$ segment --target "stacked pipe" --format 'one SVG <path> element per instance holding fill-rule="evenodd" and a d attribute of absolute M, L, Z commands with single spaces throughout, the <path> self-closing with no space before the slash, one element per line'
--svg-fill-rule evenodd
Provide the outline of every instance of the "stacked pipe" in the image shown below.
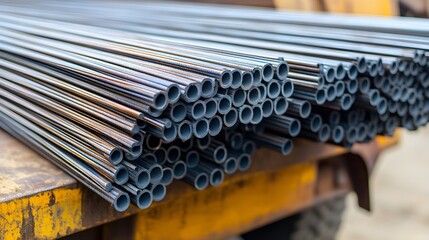
<path fill-rule="evenodd" d="M 428 41 L 429 32 L 422 27 L 427 21 L 377 18 L 375 22 L 367 18 L 297 13 L 284 13 L 255 8 L 177 3 L 98 3 L 86 2 L 72 3 L 40 2 L 27 5 L 7 2 L 0 9 L 0 127 L 31 147 L 108 201 L 119 211 L 125 211 L 131 202 L 140 208 L 148 208 L 153 201 L 160 201 L 166 196 L 166 188 L 175 179 L 182 180 L 199 190 L 220 185 L 227 174 L 249 170 L 256 147 L 266 146 L 287 155 L 293 150 L 293 138 L 297 137 L 349 147 L 358 142 L 368 142 L 378 134 L 391 135 L 398 126 L 414 130 L 428 122 L 429 106 Z"/>

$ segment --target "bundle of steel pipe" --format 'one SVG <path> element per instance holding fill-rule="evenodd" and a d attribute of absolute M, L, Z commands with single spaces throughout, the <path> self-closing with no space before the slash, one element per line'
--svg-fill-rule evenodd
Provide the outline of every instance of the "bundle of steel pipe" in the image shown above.
<path fill-rule="evenodd" d="M 166 196 L 166 187 L 175 180 L 181 180 L 200 190 L 221 184 L 227 175 L 248 170 L 257 147 L 268 147 L 288 156 L 293 148 L 293 139 L 297 137 L 348 147 L 370 141 L 378 134 L 391 136 L 397 127 L 415 130 L 429 121 L 429 36 L 428 21 L 397 18 L 392 19 L 283 12 L 257 8 L 181 3 L 123 3 L 38 1 L 30 3 L 9 2 L 0 4 L 0 127 L 29 146 L 111 203 L 117 211 L 125 211 L 131 202 L 140 208 L 148 208 L 153 201 L 160 201 Z"/>

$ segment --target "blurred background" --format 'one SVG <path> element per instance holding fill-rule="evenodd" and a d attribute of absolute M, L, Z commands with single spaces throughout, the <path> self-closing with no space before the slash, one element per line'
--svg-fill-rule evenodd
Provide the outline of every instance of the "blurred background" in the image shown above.
<path fill-rule="evenodd" d="M 415 132 L 401 131 L 400 143 L 396 146 L 383 152 L 378 160 L 372 176 L 370 180 L 371 194 L 373 210 L 369 213 L 356 207 L 356 198 L 350 193 L 347 200 L 347 207 L 343 216 L 343 222 L 337 237 L 342 240 L 356 240 L 367 239 L 365 240 L 386 239 L 395 240 L 404 239 L 421 240 L 429 238 L 429 207 L 427 203 L 429 200 L 429 189 L 427 184 L 429 177 L 427 170 L 429 167 L 429 149 L 427 145 L 429 137 L 429 128 L 425 127 Z"/>
<path fill-rule="evenodd" d="M 265 7 L 270 7 L 282 9 L 287 9 L 309 11 L 322 11 L 342 13 L 391 16 L 403 16 L 427 18 L 429 15 L 429 0 L 346 0 L 184 0 L 187 2 L 199 2 L 242 5 Z"/>

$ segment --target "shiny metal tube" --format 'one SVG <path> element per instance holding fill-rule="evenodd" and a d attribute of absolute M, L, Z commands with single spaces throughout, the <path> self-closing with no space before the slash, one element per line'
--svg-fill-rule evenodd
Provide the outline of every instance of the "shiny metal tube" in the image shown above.
<path fill-rule="evenodd" d="M 266 146 L 275 150 L 279 150 L 283 155 L 289 155 L 293 147 L 293 145 L 292 141 L 286 138 L 275 135 L 265 133 L 263 134 L 253 134 L 249 135 L 250 138 L 265 146 Z"/>

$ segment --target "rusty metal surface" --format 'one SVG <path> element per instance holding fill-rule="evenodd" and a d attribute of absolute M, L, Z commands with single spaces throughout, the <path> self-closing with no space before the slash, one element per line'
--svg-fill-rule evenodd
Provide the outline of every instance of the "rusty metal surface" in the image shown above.
<path fill-rule="evenodd" d="M 316 166 L 317 160 L 328 158 L 346 153 L 345 149 L 330 145 L 325 145 L 298 139 L 295 144 L 295 149 L 291 156 L 285 157 L 273 151 L 262 149 L 257 151 L 254 163 L 250 172 L 235 175 L 226 179 L 225 183 L 219 187 L 205 191 L 196 191 L 184 183 L 178 182 L 169 187 L 166 201 L 154 204 L 149 210 L 139 211 L 135 207 L 124 213 L 118 213 L 99 197 L 82 186 L 51 164 L 0 130 L 0 166 L 0 186 L 6 186 L 0 188 L 0 236 L 15 238 L 54 238 L 63 236 L 132 215 L 138 212 L 141 219 L 150 219 L 146 222 L 148 230 L 159 218 L 165 217 L 162 213 L 181 199 L 194 199 L 204 209 L 206 202 L 197 199 L 216 199 L 215 202 L 235 201 L 233 195 L 226 194 L 227 190 L 239 186 L 235 191 L 237 196 L 249 195 L 252 182 L 258 175 L 260 179 L 265 179 L 265 183 L 273 182 L 275 188 L 271 189 L 273 195 L 275 189 L 281 189 L 282 184 L 288 181 L 288 174 L 279 174 L 295 168 L 295 179 L 302 175 L 307 177 L 307 184 L 300 184 L 296 182 L 288 187 L 283 194 L 305 194 L 293 201 L 285 202 L 285 205 L 278 204 L 276 208 L 261 212 L 255 212 L 246 219 L 247 224 L 240 223 L 240 219 L 235 221 L 229 233 L 247 230 L 285 216 L 312 204 L 315 200 L 313 195 L 317 179 L 308 177 L 313 175 L 314 167 L 298 167 L 303 165 Z M 366 158 L 375 158 L 380 150 L 397 141 L 379 137 L 375 142 L 360 146 L 353 150 L 366 153 Z M 196 215 L 181 215 L 182 219 L 186 216 L 188 221 L 195 220 L 195 216 L 201 215 L 197 211 Z M 254 193 L 262 196 L 263 186 Z M 139 232 L 136 236 L 146 236 L 146 233 Z M 332 194 L 332 191 L 327 191 L 322 197 Z M 258 201 L 270 201 L 262 198 Z"/>

